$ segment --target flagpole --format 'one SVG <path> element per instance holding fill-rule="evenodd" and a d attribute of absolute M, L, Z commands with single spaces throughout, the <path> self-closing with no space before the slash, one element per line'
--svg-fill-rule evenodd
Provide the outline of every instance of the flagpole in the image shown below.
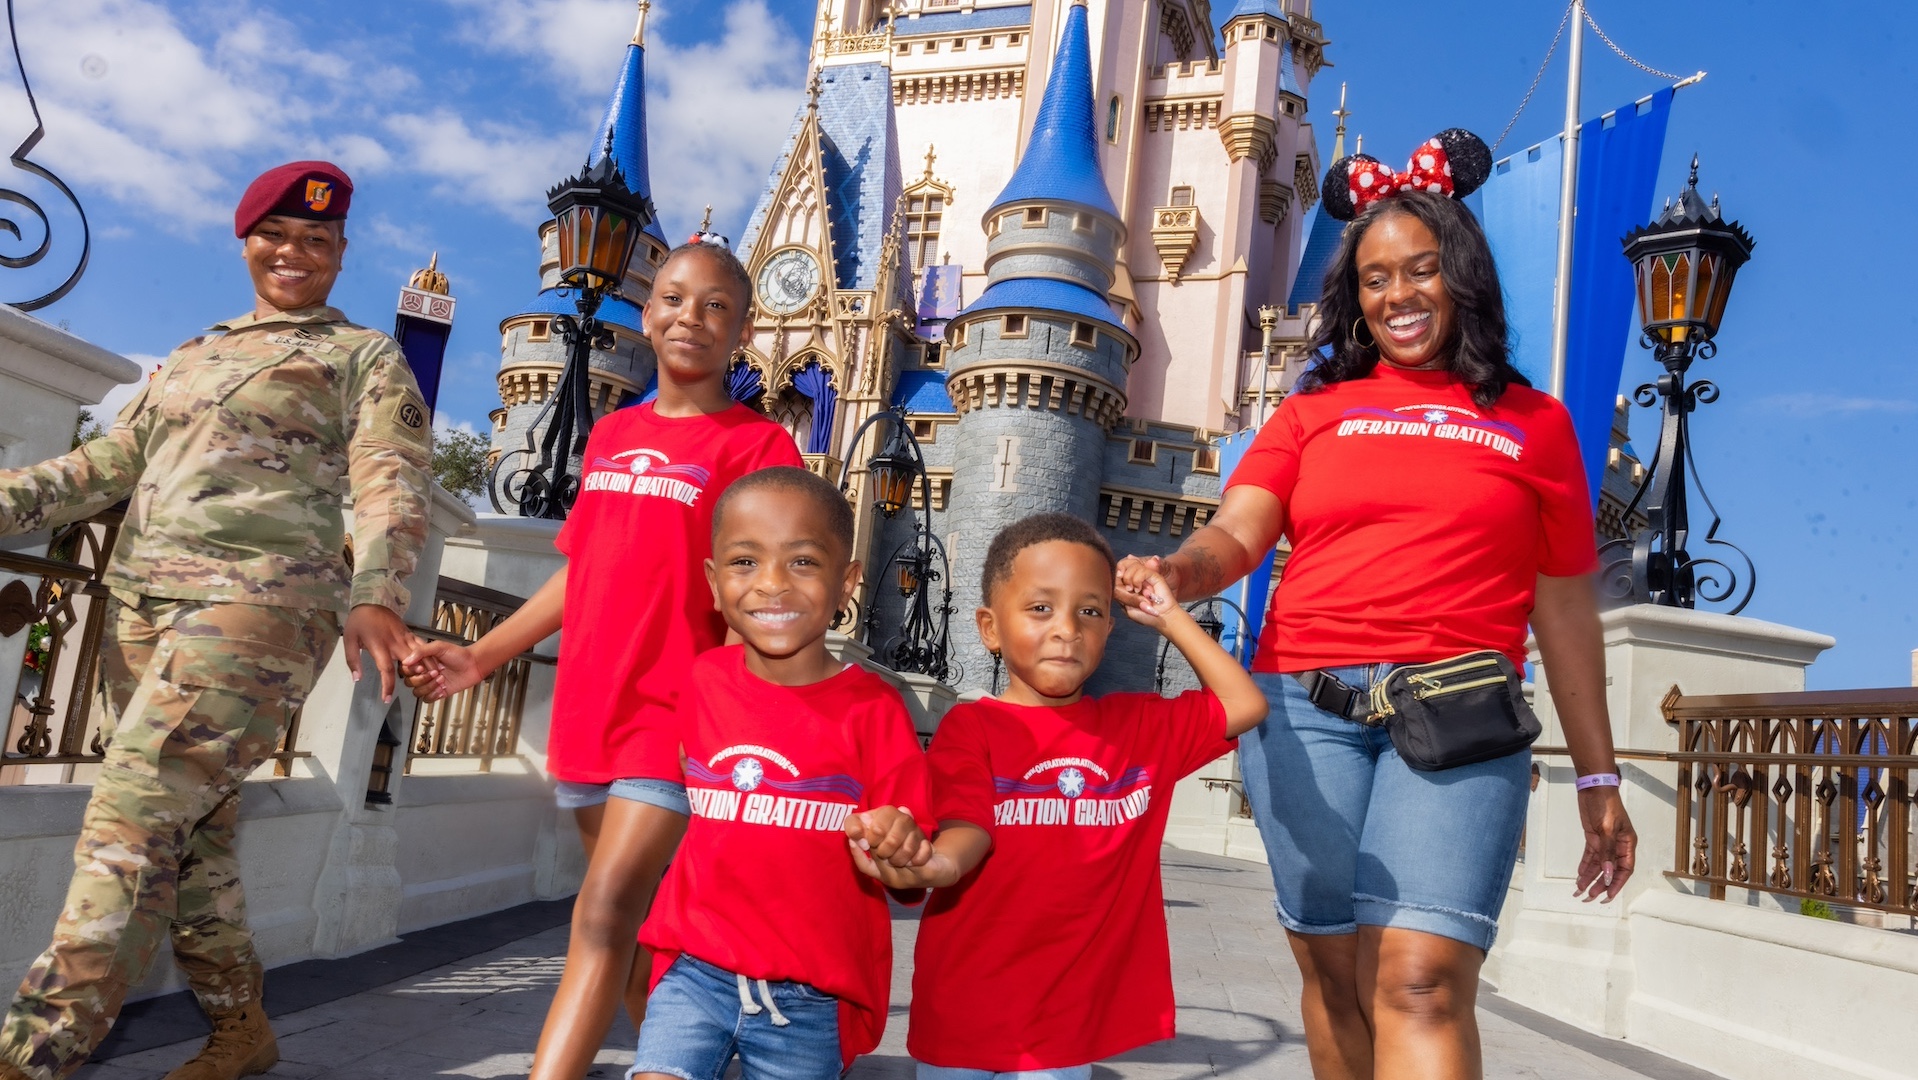
<path fill-rule="evenodd" d="M 1556 276 L 1555 281 L 1550 392 L 1562 401 L 1564 396 L 1569 339 L 1570 289 L 1572 272 L 1580 123 L 1580 90 L 1584 9 L 1584 0 L 1573 0 L 1570 20 L 1572 29 L 1566 102 Z"/>

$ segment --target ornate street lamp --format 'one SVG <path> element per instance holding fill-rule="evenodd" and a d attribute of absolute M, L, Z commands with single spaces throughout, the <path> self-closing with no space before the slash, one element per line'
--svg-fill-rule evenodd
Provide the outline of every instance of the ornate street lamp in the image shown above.
<path fill-rule="evenodd" d="M 1236 620 L 1239 631 L 1235 646 L 1235 657 L 1243 664 L 1254 642 L 1254 631 L 1244 609 L 1224 596 L 1215 595 L 1190 602 L 1184 605 L 1201 629 L 1216 642 L 1221 641 L 1227 624 L 1222 616 L 1228 613 Z M 1161 640 L 1155 674 L 1155 690 L 1163 692 L 1166 684 L 1166 670 L 1170 655 L 1171 644 L 1169 640 Z"/>
<path fill-rule="evenodd" d="M 1748 260 L 1754 239 L 1737 222 L 1724 223 L 1716 196 L 1708 205 L 1697 192 L 1698 160 L 1694 157 L 1686 190 L 1652 223 L 1623 238 L 1625 255 L 1634 263 L 1643 342 L 1666 371 L 1656 382 L 1638 386 L 1633 397 L 1640 406 L 1663 405 L 1660 440 L 1646 476 L 1623 516 L 1627 522 L 1642 508 L 1648 524 L 1639 534 L 1611 541 L 1600 550 L 1605 588 L 1613 599 L 1692 609 L 1698 600 L 1727 604 L 1734 615 L 1751 600 L 1756 568 L 1740 548 L 1715 536 L 1721 521 L 1694 472 L 1687 418 L 1698 406 L 1716 401 L 1719 390 L 1710 380 L 1686 381 L 1691 362 L 1715 355 L 1715 340 L 1737 270 Z M 1702 541 L 1714 554 L 1692 555 L 1688 500 L 1688 478 L 1711 517 Z M 1742 575 L 1727 558 L 1744 566 Z"/>
<path fill-rule="evenodd" d="M 866 462 L 872 506 L 888 519 L 910 506 L 913 481 L 918 480 L 925 516 L 914 514 L 914 532 L 870 578 L 881 581 L 896 566 L 898 589 L 905 602 L 905 614 L 898 632 L 876 649 L 893 670 L 920 673 L 945 683 L 951 674 L 948 656 L 948 633 L 951 610 L 950 563 L 943 545 L 932 532 L 930 476 L 903 409 L 897 406 L 869 417 L 855 432 L 850 444 L 856 448 L 870 426 L 888 421 L 893 428 L 883 448 Z M 864 628 L 868 645 L 877 631 L 877 605 L 869 603 Z M 842 466 L 839 487 L 847 490 L 851 460 Z M 931 591 L 936 584 L 941 590 L 937 605 L 933 601 Z"/>
<path fill-rule="evenodd" d="M 609 133 L 607 153 L 549 192 L 548 207 L 555 216 L 562 291 L 572 290 L 579 316 L 554 315 L 551 325 L 567 347 L 567 358 L 556 386 L 529 429 L 526 448 L 501 456 L 489 488 L 500 511 L 499 495 L 516 504 L 522 517 L 564 519 L 578 493 L 579 477 L 572 473 L 572 459 L 582 454 L 594 420 L 589 394 L 591 350 L 610 351 L 617 344 L 611 330 L 595 317 L 606 296 L 616 294 L 641 232 L 655 217 L 654 207 L 647 197 L 632 192 L 612 157 Z M 507 460 L 521 454 L 530 459 L 537 449 L 538 463 L 510 470 L 502 483 L 499 476 Z"/>

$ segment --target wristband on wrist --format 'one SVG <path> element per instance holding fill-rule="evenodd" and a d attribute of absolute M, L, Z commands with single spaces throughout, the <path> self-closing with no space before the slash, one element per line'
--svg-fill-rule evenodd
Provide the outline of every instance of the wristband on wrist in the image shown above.
<path fill-rule="evenodd" d="M 1621 783 L 1620 776 L 1616 773 L 1607 773 L 1590 774 L 1578 777 L 1575 783 L 1576 790 L 1581 791 L 1598 787 L 1619 787 Z"/>

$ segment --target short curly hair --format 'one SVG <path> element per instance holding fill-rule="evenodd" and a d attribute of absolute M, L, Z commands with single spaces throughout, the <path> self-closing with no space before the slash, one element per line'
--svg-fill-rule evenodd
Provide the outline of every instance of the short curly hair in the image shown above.
<path fill-rule="evenodd" d="M 796 493 L 806 497 L 822 510 L 832 536 L 846 557 L 851 558 L 854 544 L 855 522 L 853 510 L 844 495 L 831 483 L 805 469 L 789 466 L 775 466 L 748 473 L 736 480 L 725 489 L 714 508 L 712 538 L 716 544 L 729 505 L 742 494 L 756 490 L 773 490 Z"/>
<path fill-rule="evenodd" d="M 1116 574 L 1116 557 L 1110 545 L 1091 524 L 1073 515 L 1059 512 L 1046 512 L 1025 517 L 1002 529 L 990 542 L 983 565 L 981 583 L 981 603 L 990 605 L 995 587 L 1011 576 L 1013 564 L 1019 553 L 1030 547 L 1053 540 L 1085 545 L 1101 555 Z"/>

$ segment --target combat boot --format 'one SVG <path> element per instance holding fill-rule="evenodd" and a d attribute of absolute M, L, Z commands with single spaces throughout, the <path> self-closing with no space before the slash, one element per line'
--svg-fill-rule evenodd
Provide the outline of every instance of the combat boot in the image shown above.
<path fill-rule="evenodd" d="M 228 1012 L 209 1013 L 215 1029 L 200 1054 L 167 1074 L 164 1080 L 232 1080 L 265 1072 L 279 1061 L 277 1041 L 258 997 L 239 1008 Z"/>

